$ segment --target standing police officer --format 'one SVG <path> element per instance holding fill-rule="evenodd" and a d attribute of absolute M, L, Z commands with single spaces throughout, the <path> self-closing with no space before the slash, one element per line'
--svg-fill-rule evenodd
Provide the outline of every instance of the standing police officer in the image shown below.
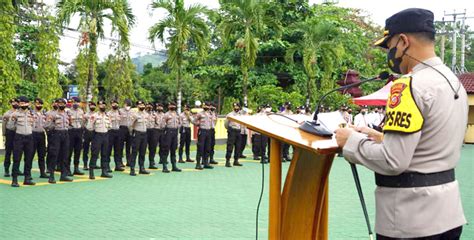
<path fill-rule="evenodd" d="M 57 99 L 56 102 L 58 106 L 58 110 L 52 113 L 47 118 L 47 122 L 45 126 L 47 128 L 54 130 L 51 136 L 52 137 L 51 142 L 48 142 L 48 145 L 51 145 L 49 149 L 51 153 L 51 162 L 49 166 L 50 177 L 49 178 L 49 183 L 56 183 L 54 176 L 54 171 L 57 165 L 59 164 L 61 173 L 60 181 L 70 182 L 74 180 L 68 176 L 67 165 L 67 160 L 69 149 L 69 141 L 68 130 L 70 123 L 69 117 L 65 111 L 66 107 L 66 103 L 65 99 Z"/>
<path fill-rule="evenodd" d="M 123 150 L 125 147 L 126 159 L 126 166 L 130 166 L 131 157 L 132 137 L 129 130 L 131 128 L 132 120 L 132 116 L 133 112 L 131 110 L 132 103 L 130 99 L 126 99 L 124 102 L 124 107 L 119 110 L 121 120 L 120 121 L 120 145 L 119 154 L 120 154 L 119 158 L 122 159 L 123 157 Z M 123 163 L 122 166 L 123 168 Z"/>
<path fill-rule="evenodd" d="M 191 114 L 189 105 L 186 104 L 184 107 L 184 111 L 180 114 L 180 119 L 182 124 L 180 128 L 180 135 L 179 156 L 179 163 L 186 163 L 183 159 L 183 150 L 185 147 L 186 157 L 186 162 L 195 162 L 190 159 L 190 154 L 191 132 L 191 127 L 190 125 L 193 120 Z"/>
<path fill-rule="evenodd" d="M 84 175 L 84 173 L 79 170 L 79 165 L 80 157 L 83 141 L 83 122 L 84 114 L 83 110 L 79 106 L 80 102 L 81 102 L 79 98 L 75 97 L 73 99 L 72 108 L 67 112 L 70 118 L 71 124 L 69 131 L 70 146 L 69 151 L 67 168 L 70 173 L 70 167 L 72 155 L 74 154 L 74 170 L 73 175 Z"/>
<path fill-rule="evenodd" d="M 196 157 L 196 165 L 195 169 L 199 170 L 203 169 L 202 163 L 206 169 L 212 169 L 213 167 L 209 164 L 208 160 L 211 147 L 211 135 L 212 119 L 212 115 L 210 112 L 210 106 L 209 102 L 205 102 L 203 106 L 203 111 L 197 113 L 195 117 L 193 122 L 198 128 L 197 150 Z"/>
<path fill-rule="evenodd" d="M 210 140 L 211 140 L 210 144 L 209 157 L 209 163 L 217 165 L 219 163 L 218 162 L 214 160 L 215 147 L 216 139 L 216 133 L 215 129 L 217 121 L 217 115 L 215 102 L 210 104 L 210 109 L 209 113 L 211 118 L 211 127 L 210 132 L 211 136 Z"/>
<path fill-rule="evenodd" d="M 459 239 L 466 220 L 463 211 L 458 183 L 455 179 L 454 172 L 460 157 L 467 121 L 468 108 L 466 92 L 454 73 L 435 55 L 435 33 L 433 13 L 428 10 L 412 8 L 401 11 L 386 20 L 385 35 L 376 45 L 389 49 L 387 57 L 389 66 L 393 72 L 406 74 L 393 82 L 386 108 L 387 116 L 382 133 L 367 127 L 358 127 L 358 132 L 351 128 L 344 128 L 336 130 L 336 139 L 339 146 L 343 148 L 343 155 L 349 162 L 363 165 L 375 172 L 377 188 L 375 192 L 377 217 L 375 228 L 377 239 Z"/>
<path fill-rule="evenodd" d="M 94 133 L 92 118 L 95 113 L 96 107 L 96 103 L 92 102 L 89 102 L 89 112 L 84 115 L 84 129 L 83 150 L 83 158 L 84 170 L 89 170 L 90 166 L 88 168 L 89 156 L 89 152 L 91 147 L 91 143 L 93 139 Z"/>
<path fill-rule="evenodd" d="M 176 152 L 177 146 L 178 130 L 181 125 L 180 118 L 176 111 L 176 105 L 173 101 L 168 104 L 168 112 L 165 114 L 163 119 L 165 123 L 165 130 L 163 152 L 162 151 L 163 157 L 162 159 L 163 163 L 163 173 L 170 173 L 167 167 L 168 159 L 167 160 L 169 154 L 172 165 L 172 171 L 177 172 L 182 172 L 176 165 Z"/>
<path fill-rule="evenodd" d="M 238 162 L 240 149 L 241 139 L 241 126 L 237 123 L 228 120 L 227 118 L 230 116 L 240 116 L 240 104 L 238 103 L 233 103 L 233 107 L 234 111 L 230 112 L 227 116 L 225 122 L 225 126 L 227 130 L 228 134 L 226 152 L 226 167 L 231 167 L 230 160 L 230 159 L 232 155 L 232 151 L 234 151 L 234 161 L 233 165 L 236 166 L 241 166 L 243 165 Z"/>
<path fill-rule="evenodd" d="M 145 104 L 142 100 L 135 102 L 139 111 L 131 115 L 131 123 L 130 128 L 132 139 L 132 152 L 130 164 L 130 176 L 136 176 L 135 169 L 137 154 L 139 158 L 139 174 L 149 174 L 149 172 L 145 170 L 144 165 L 147 143 L 147 133 L 146 135 L 147 127 L 148 116 L 145 110 Z"/>
<path fill-rule="evenodd" d="M 46 126 L 47 124 L 48 126 L 48 122 L 45 122 L 45 127 L 48 145 L 47 143 L 47 153 L 46 157 L 47 173 L 50 174 L 49 169 L 50 169 L 50 165 L 52 161 L 52 152 L 50 148 L 51 146 L 51 141 L 53 141 L 54 129 L 55 128 L 47 127 Z M 46 112 L 46 118 L 47 120 L 58 111 L 58 106 L 56 100 L 58 99 L 54 99 L 52 102 L 52 109 Z"/>
<path fill-rule="evenodd" d="M 101 162 L 101 168 L 102 172 L 101 177 L 112 178 L 112 175 L 108 174 L 109 164 L 108 160 L 111 159 L 107 156 L 109 149 L 108 145 L 109 141 L 108 131 L 110 127 L 110 120 L 106 113 L 106 101 L 98 101 L 99 112 L 93 114 L 90 118 L 94 133 L 93 137 L 91 150 L 92 154 L 89 169 L 89 179 L 95 179 L 94 172 L 99 154 L 100 152 Z"/>
<path fill-rule="evenodd" d="M 163 160 L 162 155 L 163 157 L 164 141 L 165 126 L 164 115 L 165 115 L 163 105 L 162 103 L 156 103 L 156 111 L 157 111 L 155 115 L 155 125 L 157 129 L 157 137 L 156 139 L 159 146 L 159 158 L 160 156 L 159 164 L 163 164 Z M 154 160 L 154 155 L 149 158 Z"/>
<path fill-rule="evenodd" d="M 13 143 L 15 132 L 14 125 L 13 121 L 10 121 L 12 114 L 16 112 L 19 108 L 17 99 L 12 99 L 8 102 L 10 103 L 12 108 L 4 114 L 2 120 L 3 121 L 2 128 L 2 132 L 4 136 L 5 148 L 5 153 L 4 166 L 5 172 L 4 176 L 6 177 L 10 177 L 10 170 L 9 170 L 11 162 L 11 156 L 13 152 Z"/>
<path fill-rule="evenodd" d="M 107 155 L 109 159 L 106 161 L 110 163 L 111 153 L 113 148 L 114 154 L 115 171 L 124 171 L 123 165 L 120 152 L 121 150 L 120 146 L 121 144 L 120 140 L 121 138 L 120 131 L 119 126 L 120 128 L 120 114 L 118 105 L 118 101 L 112 99 L 111 104 L 111 110 L 107 114 L 109 118 L 110 122 L 110 128 L 108 132 L 109 140 L 108 147 L 108 151 Z"/>
<path fill-rule="evenodd" d="M 151 109 L 149 109 L 148 113 L 147 128 L 146 133 L 147 131 L 147 143 L 149 151 L 149 169 L 157 169 L 155 162 L 155 160 L 156 152 L 159 140 L 159 134 L 158 130 L 159 126 L 159 122 L 156 121 L 157 114 L 155 104 L 151 104 Z"/>
<path fill-rule="evenodd" d="M 36 98 L 34 102 L 35 109 L 36 110 L 32 111 L 34 121 L 33 124 L 33 137 L 34 145 L 33 156 L 37 151 L 38 157 L 38 164 L 40 171 L 40 178 L 48 178 L 50 177 L 46 174 L 45 167 L 46 143 L 45 128 L 46 116 L 43 110 L 42 111 L 43 106 L 43 102 L 41 98 Z"/>
<path fill-rule="evenodd" d="M 13 157 L 12 180 L 11 187 L 19 187 L 18 180 L 18 176 L 21 158 L 24 154 L 24 185 L 36 185 L 32 180 L 31 175 L 32 161 L 34 154 L 34 150 L 33 133 L 32 131 L 34 118 L 29 109 L 29 101 L 26 97 L 22 96 L 18 98 L 20 110 L 14 112 L 11 116 L 9 121 L 13 122 L 15 130 L 14 140 Z"/>

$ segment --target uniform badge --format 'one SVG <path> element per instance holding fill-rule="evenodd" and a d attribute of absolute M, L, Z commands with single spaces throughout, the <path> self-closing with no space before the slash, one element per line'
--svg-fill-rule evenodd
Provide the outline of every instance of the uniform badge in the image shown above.
<path fill-rule="evenodd" d="M 390 108 L 394 108 L 398 106 L 401 102 L 401 98 L 403 90 L 407 87 L 407 85 L 403 83 L 397 83 L 393 85 L 392 86 L 390 91 L 389 106 Z"/>

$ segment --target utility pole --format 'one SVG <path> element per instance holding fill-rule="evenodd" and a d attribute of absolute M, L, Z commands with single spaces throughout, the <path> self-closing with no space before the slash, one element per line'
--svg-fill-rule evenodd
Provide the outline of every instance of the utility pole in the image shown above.
<path fill-rule="evenodd" d="M 474 18 L 474 17 L 469 17 L 465 16 L 461 18 L 462 20 L 461 29 L 460 33 L 461 35 L 461 52 L 460 69 L 461 73 L 463 73 L 467 72 L 467 70 L 465 66 L 465 59 L 466 41 L 466 34 L 468 34 L 466 31 L 465 23 L 466 19 L 470 19 Z"/>

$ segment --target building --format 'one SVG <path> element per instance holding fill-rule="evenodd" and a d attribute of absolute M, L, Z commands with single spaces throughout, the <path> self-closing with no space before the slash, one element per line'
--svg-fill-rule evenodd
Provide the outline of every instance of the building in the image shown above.
<path fill-rule="evenodd" d="M 465 137 L 465 142 L 467 143 L 474 144 L 474 73 L 465 73 L 458 76 L 460 80 L 467 92 L 468 96 L 469 109 L 468 118 L 468 126 L 467 131 Z"/>

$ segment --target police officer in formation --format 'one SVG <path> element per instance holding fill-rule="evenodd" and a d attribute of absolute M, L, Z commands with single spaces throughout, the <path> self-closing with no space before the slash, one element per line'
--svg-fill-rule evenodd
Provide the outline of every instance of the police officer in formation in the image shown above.
<path fill-rule="evenodd" d="M 89 112 L 87 112 L 84 116 L 83 122 L 84 126 L 83 147 L 83 158 L 84 170 L 90 170 L 88 169 L 92 166 L 88 166 L 89 160 L 89 152 L 91 148 L 91 144 L 93 139 L 94 133 L 94 128 L 92 119 L 96 109 L 96 103 L 90 101 L 89 106 Z"/>
<path fill-rule="evenodd" d="M 132 116 L 133 112 L 131 110 L 132 103 L 131 100 L 127 99 L 125 100 L 124 101 L 124 107 L 119 109 L 120 117 L 120 137 L 121 135 L 120 143 L 119 148 L 120 146 L 119 153 L 120 154 L 119 158 L 122 159 L 123 155 L 123 149 L 125 149 L 126 163 L 127 166 L 130 166 L 131 158 L 132 141 L 132 137 L 129 130 L 131 126 L 132 122 Z M 122 166 L 123 168 L 123 163 Z"/>
<path fill-rule="evenodd" d="M 196 169 L 198 170 L 209 169 L 213 169 L 209 162 L 209 157 L 211 149 L 211 134 L 212 120 L 212 116 L 210 108 L 210 103 L 206 101 L 203 105 L 203 110 L 197 114 L 194 118 L 194 125 L 198 126 L 197 152 L 196 155 Z"/>
<path fill-rule="evenodd" d="M 165 129 L 163 149 L 161 159 L 162 157 L 163 170 L 162 170 L 165 174 L 170 172 L 167 167 L 168 161 L 168 156 L 169 154 L 172 166 L 172 171 L 177 172 L 181 172 L 181 169 L 178 168 L 176 164 L 176 153 L 178 141 L 178 130 L 181 126 L 181 121 L 180 117 L 176 111 L 176 103 L 170 102 L 168 105 L 168 112 L 164 115 L 163 120 L 165 125 Z"/>
<path fill-rule="evenodd" d="M 149 153 L 149 169 L 157 169 L 155 162 L 156 151 L 159 143 L 159 138 L 160 138 L 158 129 L 159 129 L 160 122 L 156 122 L 157 118 L 158 111 L 156 111 L 156 104 L 149 104 L 150 108 L 148 108 L 147 113 L 148 113 L 147 128 L 146 132 L 147 134 L 147 141 Z"/>
<path fill-rule="evenodd" d="M 179 155 L 179 163 L 192 162 L 194 162 L 190 157 L 191 132 L 191 127 L 190 125 L 192 121 L 193 123 L 193 117 L 190 111 L 190 107 L 186 104 L 184 107 L 184 111 L 180 114 L 181 127 L 180 128 L 180 134 Z M 186 155 L 186 161 L 183 160 L 183 150 L 185 151 Z"/>
<path fill-rule="evenodd" d="M 260 160 L 261 163 L 268 163 L 268 158 L 266 155 L 268 141 L 268 137 L 265 135 L 257 132 L 253 132 L 252 135 L 252 149 L 254 156 L 254 160 Z M 260 116 L 264 116 L 267 114 L 266 109 L 268 105 L 262 105 L 257 108 L 257 115 Z"/>
<path fill-rule="evenodd" d="M 40 178 L 50 178 L 46 173 L 46 164 L 45 160 L 46 152 L 46 136 L 45 131 L 46 115 L 43 109 L 43 102 L 41 98 L 36 98 L 34 102 L 34 109 L 32 113 L 34 121 L 33 122 L 33 135 L 34 147 L 33 156 L 36 152 L 38 156 L 38 163 L 40 171 Z"/>
<path fill-rule="evenodd" d="M 215 129 L 217 121 L 216 105 L 215 103 L 211 103 L 210 105 L 211 123 L 211 127 L 210 131 L 211 137 L 210 139 L 211 141 L 210 145 L 209 162 L 211 164 L 217 165 L 219 163 L 218 162 L 214 160 L 214 154 L 216 139 L 216 133 Z"/>
<path fill-rule="evenodd" d="M 131 117 L 130 134 L 132 137 L 132 153 L 130 163 L 130 176 L 136 176 L 135 168 L 137 155 L 139 160 L 139 174 L 149 174 L 149 172 L 145 170 L 144 164 L 147 144 L 147 128 L 148 114 L 145 110 L 145 102 L 141 100 L 136 102 L 138 109 L 137 113 L 133 113 Z"/>
<path fill-rule="evenodd" d="M 2 132 L 4 137 L 5 149 L 4 169 L 5 169 L 4 173 L 5 177 L 10 177 L 10 171 L 11 159 L 13 151 L 14 144 L 13 143 L 15 132 L 14 126 L 14 122 L 12 121 L 11 120 L 11 116 L 19 109 L 18 100 L 16 99 L 11 99 L 9 102 L 11 106 L 11 109 L 6 112 L 3 116 L 2 121 L 3 121 L 2 128 Z M 18 172 L 19 175 L 22 175 L 24 173 Z"/>
<path fill-rule="evenodd" d="M 234 151 L 234 159 L 233 166 L 243 166 L 239 161 L 240 150 L 241 146 L 241 125 L 232 121 L 230 121 L 226 118 L 225 124 L 228 134 L 226 152 L 225 159 L 226 157 L 226 167 L 232 167 L 230 160 L 232 156 L 232 151 Z M 233 103 L 233 111 L 228 114 L 227 113 L 227 117 L 232 116 L 240 116 L 240 103 Z"/>
<path fill-rule="evenodd" d="M 72 156 L 74 155 L 74 170 L 73 175 L 83 175 L 84 173 L 79 170 L 79 163 L 82 146 L 83 138 L 83 131 L 84 111 L 80 108 L 79 103 L 80 105 L 80 99 L 76 97 L 73 98 L 72 109 L 67 110 L 70 120 L 69 136 L 70 142 L 70 147 L 68 155 L 68 164 L 67 164 L 69 173 L 71 161 Z M 69 176 L 73 176 L 70 173 Z"/>
<path fill-rule="evenodd" d="M 111 100 L 111 109 L 107 112 L 110 122 L 110 128 L 108 132 L 109 139 L 108 146 L 108 150 L 107 154 L 108 158 L 107 162 L 110 163 L 110 159 L 112 156 L 112 149 L 114 154 L 115 171 L 124 171 L 123 165 L 121 157 L 122 157 L 121 152 L 121 146 L 120 121 L 121 121 L 118 103 L 119 102 L 115 100 Z M 107 172 L 112 172 L 109 165 L 108 166 L 109 168 Z"/>
<path fill-rule="evenodd" d="M 111 123 L 109 117 L 106 112 L 106 102 L 101 100 L 97 104 L 100 110 L 90 116 L 90 124 L 92 125 L 93 133 L 92 147 L 91 148 L 92 155 L 89 168 L 89 179 L 95 179 L 94 170 L 96 166 L 97 160 L 100 153 L 101 164 L 101 168 L 102 172 L 101 177 L 112 178 L 112 176 L 108 172 L 109 166 L 109 162 L 110 158 L 108 157 L 109 147 L 109 137 L 108 132 L 111 127 Z"/>

